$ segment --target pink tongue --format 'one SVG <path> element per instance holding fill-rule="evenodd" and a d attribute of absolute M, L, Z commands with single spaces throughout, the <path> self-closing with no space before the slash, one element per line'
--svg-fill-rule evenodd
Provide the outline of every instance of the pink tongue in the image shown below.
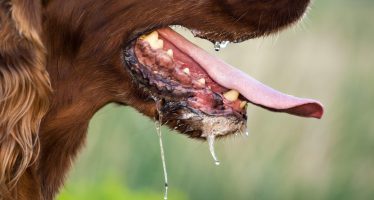
<path fill-rule="evenodd" d="M 270 110 L 278 112 L 284 112 L 295 115 L 306 117 L 322 118 L 323 113 L 323 106 L 317 101 L 310 99 L 304 99 L 281 93 L 265 85 L 248 75 L 226 63 L 222 60 L 211 55 L 202 49 L 190 42 L 182 36 L 169 28 L 166 28 L 158 31 L 162 36 L 201 65 L 211 78 L 219 84 L 227 88 L 237 90 L 252 103 Z"/>

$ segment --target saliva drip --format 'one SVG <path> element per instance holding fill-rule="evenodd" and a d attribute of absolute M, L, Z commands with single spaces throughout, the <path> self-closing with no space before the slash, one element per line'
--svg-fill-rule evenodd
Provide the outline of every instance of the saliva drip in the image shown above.
<path fill-rule="evenodd" d="M 246 124 L 242 126 L 239 130 L 242 135 L 244 134 L 246 134 L 244 135 L 248 137 L 250 134 L 250 132 L 248 128 L 247 124 Z"/>
<path fill-rule="evenodd" d="M 166 163 L 165 158 L 163 145 L 162 138 L 161 124 L 160 121 L 156 120 L 155 124 L 157 133 L 159 138 L 159 142 L 161 155 L 162 164 L 163 168 L 164 178 L 164 185 L 165 189 L 164 198 L 166 200 L 168 199 L 168 178 L 167 174 Z"/>
<path fill-rule="evenodd" d="M 158 120 L 155 120 L 155 124 L 157 133 L 159 138 L 159 142 L 161 157 L 162 164 L 163 168 L 164 178 L 164 186 L 165 190 L 164 195 L 164 200 L 167 200 L 168 198 L 168 177 L 167 173 L 165 156 L 164 151 L 162 139 L 162 133 L 161 129 L 162 123 L 162 119 L 161 104 L 161 100 L 159 100 L 155 99 L 156 103 L 156 107 L 158 112 L 159 118 Z"/>
<path fill-rule="evenodd" d="M 250 134 L 249 130 L 247 126 L 246 124 L 243 129 L 241 129 L 245 131 L 245 135 L 248 137 Z"/>
<path fill-rule="evenodd" d="M 210 152 L 214 160 L 216 166 L 217 164 L 217 166 L 220 165 L 220 161 L 216 158 L 218 157 L 216 156 L 214 147 L 215 135 L 210 135 L 206 137 L 208 138 L 207 139 L 209 147 Z"/>
<path fill-rule="evenodd" d="M 220 49 L 222 49 L 226 48 L 229 43 L 229 41 L 227 41 L 217 42 L 219 41 L 215 42 L 214 47 L 215 51 L 220 51 Z"/>

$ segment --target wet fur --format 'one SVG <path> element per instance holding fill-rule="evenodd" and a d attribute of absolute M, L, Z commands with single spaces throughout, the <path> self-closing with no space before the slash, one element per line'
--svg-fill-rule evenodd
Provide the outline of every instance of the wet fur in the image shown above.
<path fill-rule="evenodd" d="M 153 28 L 176 24 L 201 31 L 199 36 L 210 40 L 224 40 L 239 41 L 276 32 L 297 21 L 303 14 L 310 0 L 214 0 L 196 1 L 168 0 L 159 1 L 117 0 L 59 0 L 41 1 L 5 0 L 0 2 L 0 159 L 0 198 L 5 200 L 16 199 L 22 200 L 31 199 L 53 200 L 63 184 L 67 173 L 75 157 L 85 141 L 88 124 L 94 113 L 107 104 L 113 102 L 134 107 L 140 112 L 152 118 L 156 115 L 154 102 L 146 98 L 146 94 L 134 86 L 129 75 L 125 70 L 120 56 L 123 48 L 139 34 Z"/>

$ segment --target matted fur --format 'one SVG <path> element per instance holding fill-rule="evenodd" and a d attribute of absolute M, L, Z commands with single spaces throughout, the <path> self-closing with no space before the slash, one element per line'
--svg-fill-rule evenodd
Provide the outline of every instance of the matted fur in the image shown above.
<path fill-rule="evenodd" d="M 38 1 L 13 0 L 0 2 L 0 102 L 0 198 L 17 198 L 12 191 L 16 184 L 27 168 L 31 165 L 38 155 L 39 147 L 39 141 L 38 136 L 40 121 L 48 109 L 50 88 L 49 79 L 45 67 L 45 51 L 39 35 L 41 31 L 40 6 Z"/>

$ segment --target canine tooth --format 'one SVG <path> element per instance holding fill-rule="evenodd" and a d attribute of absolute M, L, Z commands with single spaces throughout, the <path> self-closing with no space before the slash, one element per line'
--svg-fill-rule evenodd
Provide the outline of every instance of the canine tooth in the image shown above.
<path fill-rule="evenodd" d="M 147 42 L 148 42 L 152 49 L 159 49 L 163 48 L 163 40 L 159 39 L 158 40 L 158 36 L 159 36 L 157 31 L 155 31 L 153 32 L 148 35 L 142 36 L 141 39 Z"/>
<path fill-rule="evenodd" d="M 153 50 L 160 49 L 164 48 L 163 47 L 163 40 L 157 40 L 155 41 L 147 41 Z"/>
<path fill-rule="evenodd" d="M 166 52 L 169 57 L 173 58 L 173 50 L 172 49 L 168 49 L 170 50 L 166 50 L 168 51 Z"/>
<path fill-rule="evenodd" d="M 184 73 L 189 75 L 190 73 L 190 72 L 189 68 L 184 68 L 183 71 Z"/>
<path fill-rule="evenodd" d="M 142 39 L 150 43 L 158 40 L 158 33 L 157 31 L 153 31 L 153 32 L 147 35 L 144 35 L 143 34 Z"/>
<path fill-rule="evenodd" d="M 205 85 L 206 81 L 205 78 L 202 78 L 198 80 L 198 83 L 202 84 L 200 85 Z"/>
<path fill-rule="evenodd" d="M 247 105 L 247 101 L 242 101 L 240 104 L 240 108 L 242 109 Z"/>
<path fill-rule="evenodd" d="M 231 90 L 223 94 L 223 95 L 226 99 L 230 101 L 234 101 L 238 99 L 239 95 L 239 92 L 235 90 Z"/>
<path fill-rule="evenodd" d="M 157 41 L 155 47 L 154 45 L 155 48 L 153 49 L 162 49 L 164 45 L 164 41 L 160 39 L 158 40 Z"/>

